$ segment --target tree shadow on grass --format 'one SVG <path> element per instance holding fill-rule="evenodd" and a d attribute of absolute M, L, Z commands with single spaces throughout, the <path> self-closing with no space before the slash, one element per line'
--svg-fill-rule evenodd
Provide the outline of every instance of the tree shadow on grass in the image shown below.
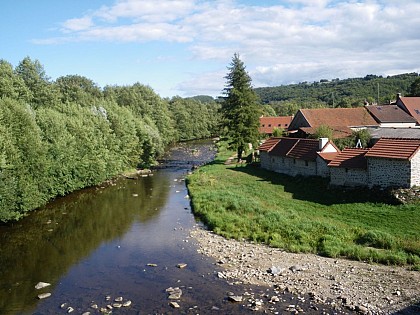
<path fill-rule="evenodd" d="M 228 168 L 228 170 L 245 173 L 258 178 L 257 181 L 262 181 L 269 182 L 274 185 L 283 186 L 285 192 L 291 193 L 294 199 L 303 200 L 318 203 L 324 205 L 357 203 L 365 203 L 367 202 L 374 203 L 399 204 L 388 192 L 379 190 L 369 189 L 365 187 L 355 188 L 343 188 L 330 186 L 327 179 L 316 176 L 309 177 L 299 176 L 295 177 L 266 170 L 254 164 L 248 164 L 250 165 Z"/>

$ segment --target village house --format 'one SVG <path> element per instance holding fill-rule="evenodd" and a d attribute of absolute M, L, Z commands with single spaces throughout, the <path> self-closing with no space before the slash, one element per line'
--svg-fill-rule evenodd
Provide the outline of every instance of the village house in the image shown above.
<path fill-rule="evenodd" d="M 317 128 L 324 125 L 332 129 L 334 138 L 344 138 L 350 136 L 354 130 L 355 131 L 369 127 L 376 127 L 379 125 L 371 115 L 366 108 L 362 107 L 356 108 L 330 108 L 308 109 L 300 109 L 296 114 L 291 122 L 288 130 L 290 135 L 301 138 L 305 138 L 316 133 Z"/>
<path fill-rule="evenodd" d="M 365 106 L 366 108 L 381 128 L 411 128 L 415 127 L 417 122 L 415 118 L 414 118 L 402 109 L 396 105 L 388 104 L 390 105 L 369 105 Z"/>
<path fill-rule="evenodd" d="M 259 118 L 260 123 L 259 132 L 262 134 L 269 135 L 267 136 L 272 136 L 275 128 L 285 130 L 287 130 L 293 118 L 293 116 L 285 116 L 265 117 L 263 116 Z"/>
<path fill-rule="evenodd" d="M 409 188 L 415 186 L 420 186 L 420 139 L 404 139 L 382 138 L 364 155 L 367 160 L 368 180 L 368 187 L 378 186 L 383 188 L 388 187 L 396 187 Z"/>
<path fill-rule="evenodd" d="M 358 186 L 367 186 L 368 181 L 367 162 L 365 156 L 369 149 L 350 148 L 346 148 L 339 153 L 328 165 L 330 169 L 330 185 L 351 187 Z"/>
<path fill-rule="evenodd" d="M 395 103 L 396 105 L 409 114 L 417 121 L 417 125 L 420 125 L 420 97 L 402 97 L 400 93 L 398 94 L 397 95 L 397 99 Z"/>
<path fill-rule="evenodd" d="M 382 138 L 370 149 L 347 148 L 340 152 L 334 144 L 324 137 L 318 140 L 312 139 L 288 138 L 279 137 L 269 139 L 259 147 L 261 167 L 276 172 L 293 176 L 319 176 L 329 178 L 331 185 L 351 187 L 357 186 L 378 187 L 383 188 L 394 187 L 409 188 L 415 186 L 420 186 L 420 139 L 406 139 Z"/>
<path fill-rule="evenodd" d="M 304 176 L 317 176 L 328 177 L 329 173 L 328 164 L 339 150 L 335 145 L 326 138 L 321 138 L 320 140 L 295 138 L 278 137 L 269 139 L 259 147 L 261 167 L 273 171 L 293 176 L 301 175 Z"/>

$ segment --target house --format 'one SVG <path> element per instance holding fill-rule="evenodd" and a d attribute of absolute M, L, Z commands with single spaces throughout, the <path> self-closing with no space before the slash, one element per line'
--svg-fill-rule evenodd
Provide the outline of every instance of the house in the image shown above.
<path fill-rule="evenodd" d="M 339 153 L 328 165 L 330 168 L 330 184 L 337 186 L 348 186 L 352 187 L 357 186 L 367 186 L 368 179 L 367 162 L 365 156 L 369 149 L 347 148 Z"/>
<path fill-rule="evenodd" d="M 274 128 L 280 129 L 287 130 L 293 118 L 293 116 L 286 116 L 266 117 L 262 116 L 261 118 L 260 116 L 260 124 L 259 131 L 261 134 L 265 134 L 270 136 L 273 134 Z"/>
<path fill-rule="evenodd" d="M 270 170 L 280 173 L 292 176 L 302 175 L 303 176 L 320 176 L 325 177 L 329 176 L 328 164 L 333 157 L 339 150 L 332 142 L 325 138 L 321 138 L 320 140 L 312 139 L 278 137 L 269 139 L 259 147 L 261 167 Z"/>
<path fill-rule="evenodd" d="M 371 187 L 377 186 L 382 188 L 389 187 L 398 187 L 407 188 L 415 186 L 420 186 L 420 139 L 408 139 L 382 138 L 364 155 L 367 160 L 368 180 L 368 185 Z"/>
<path fill-rule="evenodd" d="M 356 108 L 331 108 L 309 109 L 302 109 L 298 111 L 291 122 L 288 130 L 291 134 L 294 133 L 299 137 L 307 137 L 307 136 L 315 133 L 317 128 L 323 125 L 330 127 L 333 131 L 334 138 L 341 138 L 346 137 L 352 134 L 352 131 L 356 131 L 368 127 L 378 126 L 378 124 L 375 120 L 364 107 L 360 107 Z"/>
<path fill-rule="evenodd" d="M 397 96 L 396 105 L 409 114 L 417 121 L 417 125 L 420 125 L 420 97 L 402 97 L 400 93 Z"/>
<path fill-rule="evenodd" d="M 365 106 L 365 107 L 379 125 L 380 127 L 401 128 L 410 128 L 415 127 L 417 122 L 415 118 L 414 118 L 405 111 L 398 106 L 390 104 L 391 105 L 369 105 Z"/>
<path fill-rule="evenodd" d="M 325 137 L 318 140 L 312 139 L 290 138 L 279 137 L 269 139 L 259 147 L 261 167 L 276 172 L 293 176 L 301 175 L 306 176 L 319 176 L 330 179 L 330 185 L 353 187 L 358 186 L 386 188 L 390 187 L 409 188 L 415 186 L 420 186 L 420 139 L 381 138 L 371 149 L 346 148 L 340 152 L 334 144 Z"/>

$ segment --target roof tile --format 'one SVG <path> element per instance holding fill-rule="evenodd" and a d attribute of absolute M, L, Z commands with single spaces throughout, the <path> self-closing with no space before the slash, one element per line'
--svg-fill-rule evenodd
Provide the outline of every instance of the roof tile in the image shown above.
<path fill-rule="evenodd" d="M 410 160 L 420 148 L 420 139 L 408 139 L 386 138 L 381 138 L 376 143 L 369 151 L 366 155 L 366 157 L 387 158 L 395 159 Z"/>
<path fill-rule="evenodd" d="M 356 169 L 367 169 L 367 161 L 365 156 L 369 149 L 367 149 L 346 148 L 339 153 L 327 166 L 336 167 Z"/>

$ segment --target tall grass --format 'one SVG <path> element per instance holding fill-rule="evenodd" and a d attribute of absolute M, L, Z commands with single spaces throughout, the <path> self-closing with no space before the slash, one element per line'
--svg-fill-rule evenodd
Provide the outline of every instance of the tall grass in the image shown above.
<path fill-rule="evenodd" d="M 415 269 L 420 269 L 420 204 L 396 205 L 384 202 L 384 196 L 369 190 L 331 190 L 325 180 L 316 178 L 291 177 L 267 171 L 254 166 L 234 165 L 225 165 L 224 162 L 229 155 L 224 149 L 221 155 L 212 163 L 203 167 L 187 178 L 194 212 L 210 229 L 228 238 L 247 239 L 294 252 L 308 252 L 331 257 L 344 257 L 356 260 L 395 265 L 410 265 Z"/>

